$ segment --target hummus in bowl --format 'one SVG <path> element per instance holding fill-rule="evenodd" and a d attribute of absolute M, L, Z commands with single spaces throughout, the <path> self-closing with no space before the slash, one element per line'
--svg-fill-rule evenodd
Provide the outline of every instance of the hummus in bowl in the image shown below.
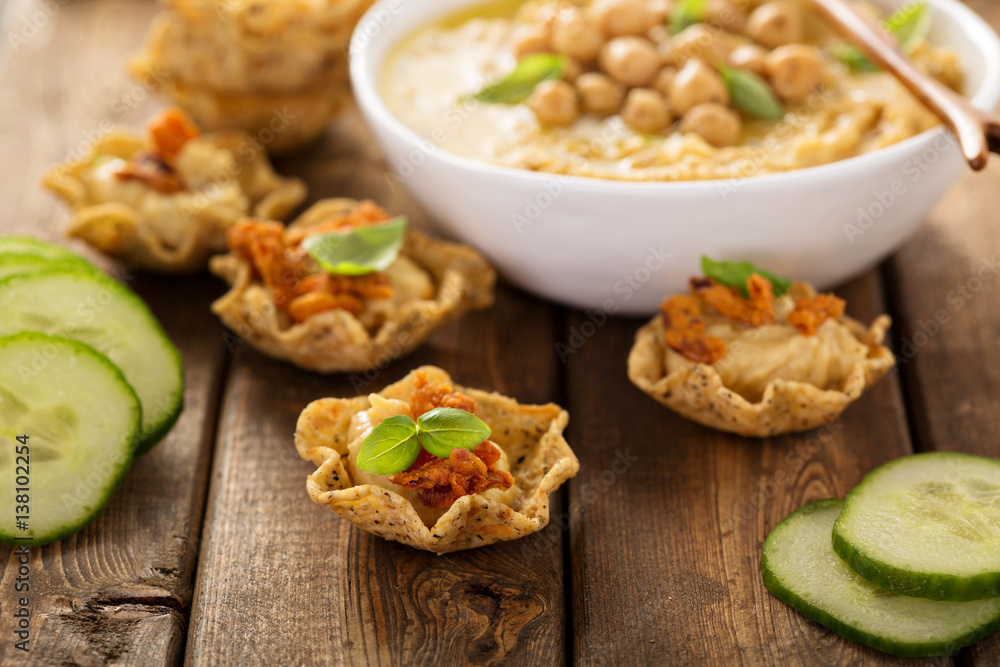
<path fill-rule="evenodd" d="M 427 124 L 417 130 L 393 110 L 393 96 L 384 88 L 396 55 L 425 30 L 441 29 L 441 22 L 464 10 L 477 13 L 482 4 L 476 0 L 379 0 L 360 23 L 351 46 L 351 75 L 356 97 L 393 172 L 386 177 L 410 191 L 431 216 L 439 230 L 484 252 L 508 280 L 541 296 L 574 306 L 616 314 L 650 314 L 656 311 L 662 294 L 682 291 L 702 255 L 747 259 L 786 275 L 795 275 L 823 290 L 859 274 L 897 248 L 910 235 L 966 167 L 953 137 L 919 108 L 873 107 L 878 120 L 831 115 L 828 137 L 798 133 L 818 146 L 794 168 L 768 142 L 753 145 L 757 121 L 741 116 L 741 144 L 720 148 L 679 131 L 676 117 L 667 131 L 637 133 L 625 128 L 625 146 L 649 141 L 619 164 L 588 162 L 589 152 L 558 142 L 575 128 L 540 124 L 527 105 L 503 107 L 454 99 L 480 90 L 510 71 L 498 65 L 492 77 L 455 83 L 425 110 L 412 110 L 411 116 L 426 114 Z M 992 110 L 1000 99 L 1000 39 L 982 19 L 957 0 L 927 0 L 930 19 L 928 69 L 934 57 L 956 58 L 963 90 L 977 109 Z M 556 158 L 548 165 L 518 166 L 518 155 L 503 148 L 512 136 L 488 117 L 498 113 L 520 118 L 525 132 L 537 131 L 554 137 L 543 151 Z M 639 162 L 643 155 L 670 150 L 676 143 L 705 154 L 701 164 Z M 771 132 L 797 133 L 802 103 L 784 103 L 786 115 Z M 827 141 L 842 123 L 878 129 L 847 143 Z M 613 128 L 615 114 L 602 118 L 580 112 L 579 124 Z M 900 0 L 877 0 L 884 16 L 907 4 Z M 730 163 L 716 156 L 746 150 L 750 157 Z M 482 146 L 455 146 L 457 135 L 481 140 Z M 411 73 L 417 82 L 439 75 L 430 68 Z M 659 171 L 698 171 L 693 178 L 668 177 Z M 824 55 L 828 70 L 836 77 L 838 60 Z M 866 92 L 871 101 L 883 92 L 878 85 Z M 840 71 L 844 82 L 856 80 L 854 73 Z M 613 152 L 614 137 L 600 137 Z M 867 81 L 889 81 L 876 72 Z M 485 26 L 497 17 L 476 18 Z M 598 174 L 601 170 L 618 170 L 613 176 Z M 806 153 L 793 147 L 786 155 Z"/>
<path fill-rule="evenodd" d="M 619 180 L 662 181 L 738 178 L 752 169 L 757 176 L 824 164 L 880 149 L 937 126 L 938 119 L 889 74 L 853 64 L 859 58 L 801 3 L 793 0 L 712 0 L 718 16 L 670 34 L 666 4 L 649 0 L 501 0 L 430 23 L 399 43 L 387 62 L 381 80 L 381 94 L 394 115 L 420 136 L 431 137 L 449 114 L 463 119 L 441 135 L 440 148 L 465 157 L 528 170 Z M 558 86 L 545 82 L 521 103 L 489 103 L 472 97 L 486 82 L 501 79 L 530 51 L 565 52 L 566 63 Z M 953 89 L 962 89 L 962 68 L 954 51 L 932 45 L 915 25 L 907 50 L 917 65 Z M 739 110 L 736 97 L 718 70 L 724 69 L 753 77 L 781 104 L 780 117 L 762 120 Z M 644 11 L 627 34 L 609 35 L 600 28 L 630 18 L 628 12 Z M 792 31 L 761 27 L 781 19 L 796 24 Z"/>

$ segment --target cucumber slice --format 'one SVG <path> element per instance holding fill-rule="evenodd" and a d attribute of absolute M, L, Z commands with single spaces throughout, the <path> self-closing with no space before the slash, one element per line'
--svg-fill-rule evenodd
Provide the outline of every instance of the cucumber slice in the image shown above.
<path fill-rule="evenodd" d="M 140 398 L 143 410 L 143 426 L 137 454 L 145 453 L 165 435 L 177 420 L 183 404 L 183 370 L 179 353 L 143 302 L 122 284 L 101 273 L 80 269 L 67 270 L 48 269 L 29 274 L 12 276 L 0 281 L 0 336 L 25 331 L 36 331 L 64 336 L 82 341 L 104 354 L 119 367 Z"/>
<path fill-rule="evenodd" d="M 140 400 L 117 367 L 90 347 L 74 340 L 29 332 L 0 338 L 0 495 L 3 499 L 4 514 L 0 519 L 0 543 L 36 546 L 59 540 L 81 529 L 101 511 L 132 465 L 134 444 L 141 425 Z"/>
<path fill-rule="evenodd" d="M 44 259 L 55 260 L 75 260 L 86 264 L 86 260 L 65 247 L 28 236 L 0 234 L 0 256 L 13 254 L 24 255 L 33 255 Z"/>
<path fill-rule="evenodd" d="M 1000 599 L 965 602 L 943 602 L 897 595 L 875 586 L 850 569 L 832 549 L 830 535 L 844 502 L 836 499 L 817 501 L 797 510 L 776 526 L 765 540 L 761 565 L 764 584 L 773 595 L 839 635 L 863 645 L 900 657 L 926 657 L 952 654 L 1000 629 Z"/>
<path fill-rule="evenodd" d="M 30 254 L 0 254 L 0 280 L 9 276 L 35 272 L 48 268 L 88 268 L 94 271 L 98 270 L 81 258 L 72 259 L 66 258 L 47 258 Z"/>
<path fill-rule="evenodd" d="M 930 452 L 901 458 L 873 470 L 846 498 L 844 511 L 833 529 L 833 548 L 854 570 L 877 585 L 900 594 L 937 600 L 968 601 L 1000 596 L 1000 461 L 955 452 Z"/>

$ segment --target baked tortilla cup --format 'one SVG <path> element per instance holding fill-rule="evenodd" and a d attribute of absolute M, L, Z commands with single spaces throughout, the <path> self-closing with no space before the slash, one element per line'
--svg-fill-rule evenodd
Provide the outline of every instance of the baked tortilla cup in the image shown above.
<path fill-rule="evenodd" d="M 549 494 L 578 472 L 579 463 L 563 436 L 569 414 L 557 405 L 521 405 L 515 400 L 498 394 L 455 386 L 456 390 L 476 399 L 475 414 L 489 425 L 493 432 L 489 439 L 506 452 L 514 479 L 522 492 L 509 505 L 489 500 L 478 494 L 462 496 L 431 526 L 425 525 L 410 502 L 390 488 L 369 484 L 355 485 L 350 476 L 346 460 L 348 449 L 348 428 L 354 415 L 371 407 L 370 398 L 322 399 L 309 404 L 299 417 L 295 437 L 296 447 L 301 457 L 319 466 L 307 479 L 307 491 L 314 502 L 328 506 L 342 518 L 375 535 L 440 554 L 477 547 L 525 536 L 545 527 L 549 520 Z M 439 368 L 425 365 L 380 392 L 381 397 L 407 401 L 414 390 L 413 380 L 417 373 L 425 373 L 430 380 L 452 384 L 449 375 Z"/>
<path fill-rule="evenodd" d="M 176 78 L 164 77 L 159 80 L 159 88 L 166 97 L 189 113 L 199 125 L 207 130 L 237 128 L 254 137 L 272 153 L 287 153 L 306 146 L 320 136 L 331 119 L 344 105 L 350 94 L 350 87 L 338 78 L 322 80 L 307 88 L 278 92 L 242 92 L 222 91 Z"/>
<path fill-rule="evenodd" d="M 767 383 L 759 400 L 751 401 L 725 385 L 719 372 L 713 365 L 701 363 L 670 363 L 676 356 L 669 353 L 664 343 L 664 324 L 661 317 L 656 317 L 638 331 L 628 359 L 628 376 L 634 384 L 659 402 L 683 416 L 708 427 L 745 436 L 762 437 L 812 429 L 836 419 L 851 403 L 859 398 L 866 387 L 883 377 L 896 362 L 892 353 L 883 343 L 890 321 L 889 316 L 881 315 L 867 328 L 847 316 L 825 324 L 845 326 L 851 335 L 867 347 L 867 356 L 854 364 L 836 386 L 822 388 L 808 382 L 777 379 Z"/>
<path fill-rule="evenodd" d="M 417 298 L 401 303 L 373 332 L 366 328 L 356 316 L 344 310 L 321 312 L 300 323 L 293 323 L 287 315 L 276 307 L 271 293 L 256 275 L 250 262 L 239 254 L 233 253 L 212 258 L 209 269 L 229 283 L 232 289 L 212 304 L 212 309 L 230 329 L 261 352 L 275 358 L 289 361 L 303 368 L 321 373 L 358 372 L 381 366 L 414 350 L 436 329 L 455 320 L 466 312 L 487 307 L 493 304 L 496 274 L 491 265 L 477 252 L 466 246 L 434 239 L 409 228 L 400 254 L 428 275 L 433 286 L 431 298 Z M 316 203 L 289 226 L 289 230 L 307 228 L 351 209 L 359 203 L 351 199 L 328 199 Z"/>
<path fill-rule="evenodd" d="M 229 131 L 202 135 L 191 140 L 178 158 L 177 172 L 184 181 L 196 184 L 192 189 L 172 194 L 151 192 L 139 195 L 146 205 L 138 207 L 132 202 L 114 200 L 114 194 L 101 193 L 98 188 L 110 180 L 97 178 L 98 161 L 117 158 L 127 162 L 150 145 L 136 133 L 114 132 L 99 139 L 84 157 L 54 168 L 43 178 L 43 185 L 66 201 L 74 213 L 66 234 L 83 240 L 98 250 L 131 266 L 166 273 L 190 273 L 204 270 L 210 256 L 227 251 L 226 232 L 234 224 L 248 215 L 282 220 L 293 211 L 306 196 L 306 186 L 298 179 L 281 177 L 274 172 L 264 151 L 258 149 L 242 132 Z M 132 197 L 142 185 L 129 183 Z"/>
<path fill-rule="evenodd" d="M 292 151 L 314 140 L 349 96 L 347 52 L 350 37 L 356 24 L 373 0 L 322 0 L 318 2 L 291 2 L 287 0 L 231 0 L 207 3 L 195 0 L 174 0 L 153 22 L 143 50 L 130 61 L 130 71 L 137 79 L 153 81 L 165 95 L 187 111 L 206 129 L 238 128 L 253 134 L 273 152 Z"/>

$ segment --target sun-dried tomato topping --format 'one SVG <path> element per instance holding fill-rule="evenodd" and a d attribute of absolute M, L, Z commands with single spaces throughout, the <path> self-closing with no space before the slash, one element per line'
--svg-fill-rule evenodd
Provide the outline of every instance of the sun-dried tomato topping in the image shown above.
<path fill-rule="evenodd" d="M 164 110 L 152 119 L 146 127 L 155 151 L 169 163 L 178 155 L 185 144 L 190 140 L 199 136 L 200 132 L 191 117 L 179 108 L 173 107 Z"/>
<path fill-rule="evenodd" d="M 514 479 L 511 473 L 494 468 L 500 457 L 498 449 L 489 442 L 483 442 L 471 451 L 459 448 L 453 449 L 447 459 L 432 457 L 421 462 L 421 458 L 407 471 L 389 477 L 390 482 L 416 491 L 419 499 L 425 506 L 433 508 L 445 508 L 451 506 L 460 497 L 471 494 L 480 493 L 493 488 L 508 489 L 513 485 Z"/>
<path fill-rule="evenodd" d="M 700 310 L 699 302 L 695 297 L 681 294 L 670 297 L 662 303 L 660 309 L 665 328 L 665 341 L 668 346 L 692 361 L 711 364 L 721 360 L 726 354 L 726 344 L 718 337 L 705 335 L 706 327 L 704 321 L 699 318 Z"/>
<path fill-rule="evenodd" d="M 451 385 L 445 383 L 430 381 L 424 372 L 418 372 L 414 379 L 415 391 L 411 394 L 410 403 L 414 419 L 436 408 L 441 407 L 454 408 L 473 413 L 477 405 L 474 399 L 460 392 L 456 392 Z"/>
<path fill-rule="evenodd" d="M 390 298 L 394 293 L 389 276 L 383 273 L 375 273 L 359 276 L 349 276 L 332 274 L 319 269 L 301 249 L 288 246 L 285 240 L 285 227 L 279 223 L 246 219 L 230 228 L 227 239 L 230 249 L 240 254 L 251 263 L 264 284 L 269 288 L 276 306 L 287 311 L 294 322 L 301 322 L 321 312 L 338 309 L 357 315 L 362 312 L 365 300 Z"/>
<path fill-rule="evenodd" d="M 388 220 L 390 217 L 388 213 L 371 200 L 364 200 L 348 212 L 334 217 L 329 220 L 309 227 L 293 229 L 286 232 L 285 241 L 290 246 L 298 245 L 306 238 L 310 236 L 348 230 L 371 225 Z"/>
<path fill-rule="evenodd" d="M 186 186 L 178 173 L 156 153 L 142 151 L 133 156 L 123 167 L 113 174 L 117 179 L 125 181 L 138 181 L 162 194 L 173 194 L 185 190 Z"/>
<path fill-rule="evenodd" d="M 795 308 L 788 316 L 788 322 L 805 335 L 814 335 L 827 319 L 838 319 L 843 315 L 846 304 L 844 300 L 828 293 L 823 293 L 811 298 L 800 298 L 796 300 Z"/>
<path fill-rule="evenodd" d="M 773 288 L 769 280 L 755 273 L 750 276 L 747 283 L 749 298 L 745 298 L 738 289 L 719 284 L 713 280 L 695 279 L 691 281 L 691 291 L 723 316 L 752 327 L 758 327 L 775 322 L 775 317 Z"/>

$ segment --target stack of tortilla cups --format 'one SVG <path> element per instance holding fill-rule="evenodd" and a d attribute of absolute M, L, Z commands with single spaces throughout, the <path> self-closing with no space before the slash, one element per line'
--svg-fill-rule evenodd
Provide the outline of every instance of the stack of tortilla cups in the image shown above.
<path fill-rule="evenodd" d="M 129 63 L 132 74 L 163 93 L 195 118 L 200 127 L 210 130 L 236 127 L 249 133 L 271 152 L 293 151 L 316 138 L 349 95 L 347 56 L 350 37 L 356 23 L 374 0 L 164 0 L 168 8 L 155 18 L 144 49 Z"/>

